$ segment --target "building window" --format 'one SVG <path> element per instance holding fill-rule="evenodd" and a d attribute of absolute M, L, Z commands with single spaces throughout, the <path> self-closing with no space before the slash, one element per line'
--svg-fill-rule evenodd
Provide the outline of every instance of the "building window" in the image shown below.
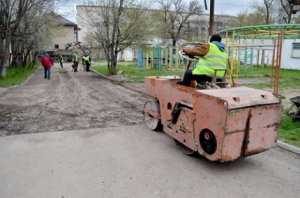
<path fill-rule="evenodd" d="M 293 43 L 292 46 L 292 58 L 300 58 L 300 43 Z"/>
<path fill-rule="evenodd" d="M 55 49 L 59 49 L 59 44 L 55 44 L 54 47 Z"/>

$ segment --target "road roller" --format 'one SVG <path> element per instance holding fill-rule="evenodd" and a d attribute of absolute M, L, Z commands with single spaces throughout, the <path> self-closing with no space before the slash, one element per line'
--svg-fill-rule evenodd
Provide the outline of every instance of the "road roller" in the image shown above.
<path fill-rule="evenodd" d="M 240 158 L 260 153 L 269 149 L 276 143 L 277 137 L 277 132 L 280 122 L 281 107 L 279 99 L 270 92 L 247 87 L 230 87 L 211 89 L 201 89 L 184 86 L 177 83 L 181 80 L 177 77 L 158 77 L 154 76 L 145 78 L 145 85 L 147 93 L 153 98 L 144 104 L 144 116 L 146 125 L 151 129 L 155 131 L 162 130 L 172 138 L 179 144 L 183 145 L 187 150 L 187 154 L 193 154 L 198 153 L 211 161 L 217 161 L 224 162 L 236 160 Z"/>

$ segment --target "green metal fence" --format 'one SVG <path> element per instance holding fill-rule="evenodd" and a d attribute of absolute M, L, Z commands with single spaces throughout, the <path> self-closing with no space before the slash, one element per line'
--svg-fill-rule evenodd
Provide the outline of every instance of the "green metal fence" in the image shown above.
<path fill-rule="evenodd" d="M 142 67 L 146 69 L 157 69 L 159 70 L 163 68 L 174 68 L 185 67 L 183 66 L 187 64 L 186 60 L 179 56 L 179 48 L 167 47 L 155 46 L 157 47 L 145 47 L 139 48 L 135 51 L 137 52 L 136 57 L 136 62 L 139 67 Z"/>

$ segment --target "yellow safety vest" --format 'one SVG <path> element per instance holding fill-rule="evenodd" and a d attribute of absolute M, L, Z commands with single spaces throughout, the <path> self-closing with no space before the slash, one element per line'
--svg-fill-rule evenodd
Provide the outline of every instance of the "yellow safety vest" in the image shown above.
<path fill-rule="evenodd" d="M 228 62 L 228 56 L 226 52 L 220 50 L 217 45 L 213 43 L 209 43 L 210 47 L 208 52 L 205 56 L 200 58 L 196 66 L 193 70 L 192 73 L 195 75 L 205 75 L 213 77 L 216 75 L 216 77 L 224 77 Z M 218 71 L 219 69 L 224 71 Z"/>
<path fill-rule="evenodd" d="M 88 56 L 83 56 L 83 60 L 88 63 L 90 64 L 90 57 Z"/>
<path fill-rule="evenodd" d="M 73 60 L 74 62 L 78 62 L 78 55 L 77 54 L 73 54 Z"/>

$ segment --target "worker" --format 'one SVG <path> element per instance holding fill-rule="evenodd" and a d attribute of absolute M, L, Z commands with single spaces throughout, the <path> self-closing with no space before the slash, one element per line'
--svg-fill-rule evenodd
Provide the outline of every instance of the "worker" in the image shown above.
<path fill-rule="evenodd" d="M 72 67 L 74 72 L 78 72 L 78 66 L 79 62 L 77 53 L 73 53 L 73 63 Z"/>
<path fill-rule="evenodd" d="M 221 35 L 215 34 L 211 36 L 209 43 L 201 44 L 193 48 L 183 48 L 183 53 L 188 56 L 192 58 L 196 57 L 200 57 L 198 62 L 196 66 L 193 70 L 187 70 L 184 75 L 182 82 L 179 83 L 183 85 L 190 86 L 193 80 L 200 84 L 204 84 L 207 82 L 212 82 L 213 78 L 215 77 L 220 80 L 224 78 L 226 70 L 228 63 L 228 56 L 225 50 L 225 46 L 222 42 Z"/>
<path fill-rule="evenodd" d="M 90 70 L 91 62 L 91 58 L 88 54 L 84 54 L 86 55 L 83 55 L 82 59 L 82 63 L 85 67 L 86 72 L 89 72 Z"/>
<path fill-rule="evenodd" d="M 60 54 L 58 54 L 58 58 L 61 68 L 62 70 L 63 68 L 63 56 Z"/>

